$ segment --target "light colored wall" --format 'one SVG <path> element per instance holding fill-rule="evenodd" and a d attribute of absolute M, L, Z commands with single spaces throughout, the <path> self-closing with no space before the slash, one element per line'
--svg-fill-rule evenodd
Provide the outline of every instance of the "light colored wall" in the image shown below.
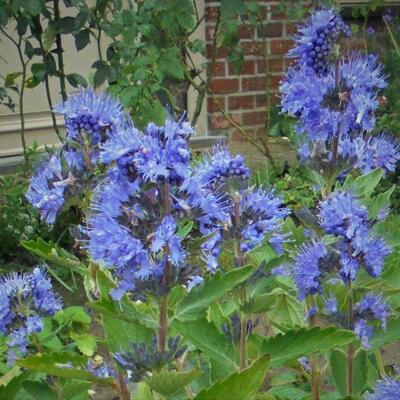
<path fill-rule="evenodd" d="M 48 103 L 46 97 L 44 85 L 41 84 L 33 89 L 26 89 L 24 102 L 26 125 L 26 137 L 27 145 L 31 146 L 35 141 L 40 145 L 55 145 L 59 142 L 53 130 Z M 0 157 L 5 156 L 17 155 L 22 153 L 20 134 L 20 122 L 17 108 L 14 114 L 4 106 L 0 106 Z M 68 35 L 62 37 L 64 49 L 65 73 L 76 72 L 87 78 L 92 74 L 91 65 L 97 58 L 97 48 L 93 42 L 84 49 L 77 53 L 72 37 Z M 0 60 L 0 75 L 5 76 L 9 73 L 21 70 L 15 46 L 6 38 L 1 35 L 0 48 L 0 54 L 4 61 Z M 61 100 L 59 85 L 57 78 L 51 78 L 50 82 L 52 98 L 54 104 Z M 206 114 L 205 106 L 196 126 L 198 135 L 203 135 L 207 133 Z M 196 98 L 194 90 L 188 93 L 188 112 L 190 117 L 194 109 Z M 205 35 L 204 23 L 194 34 L 194 38 L 204 39 Z M 200 15 L 204 12 L 204 0 L 196 0 Z M 7 32 L 15 36 L 15 27 L 10 26 Z M 196 56 L 196 62 L 201 63 L 205 61 L 202 57 Z M 34 57 L 31 63 L 41 62 L 40 57 Z M 67 83 L 67 92 L 76 90 Z M 57 117 L 58 124 L 62 126 L 63 122 L 62 118 Z M 62 10 L 63 15 L 68 15 L 68 9 Z M 13 98 L 17 103 L 17 96 L 13 94 Z"/>

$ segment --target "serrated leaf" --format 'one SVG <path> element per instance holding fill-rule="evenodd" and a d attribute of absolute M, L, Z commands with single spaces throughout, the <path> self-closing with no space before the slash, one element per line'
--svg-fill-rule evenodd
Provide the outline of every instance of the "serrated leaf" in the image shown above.
<path fill-rule="evenodd" d="M 216 327 L 205 319 L 199 319 L 197 320 L 184 322 L 176 320 L 172 321 L 172 327 L 207 356 L 211 358 L 230 369 L 234 370 L 237 366 L 238 355 L 236 350 L 232 343 L 226 339 L 224 335 L 218 331 Z"/>
<path fill-rule="evenodd" d="M 262 356 L 247 368 L 239 372 L 235 372 L 222 381 L 217 381 L 209 388 L 203 390 L 195 396 L 195 400 L 232 399 L 234 397 L 241 400 L 245 400 L 257 392 L 263 383 L 269 366 L 269 356 Z"/>
<path fill-rule="evenodd" d="M 367 202 L 371 196 L 374 190 L 379 183 L 383 175 L 383 169 L 376 169 L 365 175 L 358 176 L 353 182 L 352 179 L 346 179 L 344 186 L 344 188 L 349 189 L 361 199 L 362 201 Z"/>
<path fill-rule="evenodd" d="M 22 372 L 19 366 L 15 365 L 12 368 L 3 375 L 0 378 L 0 386 L 7 386 L 10 381 L 18 376 L 22 374 Z"/>
<path fill-rule="evenodd" d="M 379 214 L 382 210 L 386 210 L 389 208 L 390 204 L 390 198 L 396 186 L 392 186 L 391 188 L 383 193 L 381 193 L 372 199 L 369 203 L 368 208 L 369 214 L 369 218 L 373 219 L 377 218 Z"/>
<path fill-rule="evenodd" d="M 230 290 L 239 284 L 247 280 L 252 274 L 254 270 L 254 266 L 239 267 L 225 273 L 218 271 L 211 279 L 206 279 L 204 283 L 193 288 L 177 305 L 174 317 L 182 321 L 194 320 L 199 318 L 199 314 L 205 311 L 209 305 L 221 297 Z"/>
<path fill-rule="evenodd" d="M 93 335 L 87 334 L 77 334 L 71 333 L 70 336 L 75 342 L 78 348 L 84 355 L 89 356 L 89 357 L 93 355 L 97 345 L 96 340 L 96 339 Z"/>
<path fill-rule="evenodd" d="M 342 396 L 346 396 L 347 392 L 347 357 L 344 351 L 333 349 L 331 352 L 329 360 L 330 360 L 331 371 L 337 388 Z M 365 388 L 367 381 L 367 353 L 364 351 L 358 351 L 353 362 L 353 392 L 356 396 L 362 393 Z"/>
<path fill-rule="evenodd" d="M 79 259 L 67 251 L 54 244 L 46 242 L 41 237 L 36 240 L 22 241 L 22 246 L 34 254 L 50 262 L 63 267 L 71 268 L 80 273 L 85 275 L 87 268 L 83 265 Z"/>
<path fill-rule="evenodd" d="M 86 370 L 86 366 L 85 359 L 73 353 L 61 352 L 57 353 L 54 352 L 50 353 L 40 353 L 18 360 L 17 363 L 21 367 L 59 377 L 66 378 L 73 378 L 88 382 L 100 383 L 104 385 L 113 385 L 113 380 L 110 378 L 102 378 L 95 376 Z"/>
<path fill-rule="evenodd" d="M 161 371 L 153 372 L 152 376 L 146 380 L 146 381 L 150 388 L 166 397 L 171 396 L 177 393 L 183 389 L 191 382 L 202 374 L 201 370 L 195 369 L 191 371 L 187 372 L 169 371 L 171 370 L 162 369 Z"/>
<path fill-rule="evenodd" d="M 83 307 L 77 306 L 69 306 L 56 314 L 55 319 L 60 325 L 69 323 L 73 321 L 79 322 L 85 325 L 89 325 L 91 322 L 91 318 L 85 311 Z"/>
<path fill-rule="evenodd" d="M 336 347 L 341 347 L 355 341 L 355 337 L 353 332 L 345 330 L 341 330 L 331 327 L 323 329 L 318 327 L 310 329 L 291 330 L 285 334 L 280 334 L 268 339 L 262 339 L 256 344 L 262 353 L 271 355 L 271 366 L 276 367 L 280 366 L 291 360 L 296 359 L 302 356 L 318 352 L 324 352 Z"/>

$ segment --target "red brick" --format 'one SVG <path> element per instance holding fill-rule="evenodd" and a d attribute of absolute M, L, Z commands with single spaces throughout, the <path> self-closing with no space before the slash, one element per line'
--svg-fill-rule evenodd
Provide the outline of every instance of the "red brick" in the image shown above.
<path fill-rule="evenodd" d="M 213 66 L 212 65 L 212 70 L 211 72 L 212 76 L 225 76 L 225 62 L 215 62 Z"/>
<path fill-rule="evenodd" d="M 255 138 L 265 138 L 266 132 L 266 127 L 265 129 L 266 120 L 264 124 L 264 125 L 260 127 L 256 128 L 255 133 Z"/>
<path fill-rule="evenodd" d="M 280 85 L 282 80 L 282 76 L 270 76 L 268 82 L 269 80 L 269 89 L 273 91 L 274 91 L 278 89 Z"/>
<path fill-rule="evenodd" d="M 292 65 L 295 60 L 295 58 L 285 58 L 284 61 L 284 65 L 286 71 L 291 65 Z"/>
<path fill-rule="evenodd" d="M 216 59 L 225 58 L 228 56 L 228 52 L 226 48 L 222 47 L 218 47 L 216 50 Z M 206 45 L 207 53 L 207 58 L 210 59 L 212 58 L 212 54 L 213 48 L 212 44 L 208 44 Z"/>
<path fill-rule="evenodd" d="M 267 98 L 266 94 L 261 94 L 263 95 L 257 95 L 256 98 L 256 107 L 266 107 L 267 105 Z"/>
<path fill-rule="evenodd" d="M 207 100 L 207 111 L 210 113 L 221 111 L 221 107 L 223 109 L 225 109 L 225 97 L 216 97 L 212 98 L 210 96 Z"/>
<path fill-rule="evenodd" d="M 268 67 L 269 73 L 274 73 L 279 72 L 279 73 L 283 71 L 283 60 L 284 59 L 281 58 L 277 59 L 268 59 Z M 264 73 L 266 72 L 264 60 L 258 60 L 257 63 L 257 72 L 260 73 Z"/>
<path fill-rule="evenodd" d="M 260 55 L 266 49 L 263 49 L 263 43 L 261 42 L 256 42 L 250 41 L 248 42 L 244 42 L 240 43 L 240 47 L 241 46 L 243 50 L 243 54 L 246 56 L 251 55 Z"/>
<path fill-rule="evenodd" d="M 246 109 L 250 109 L 254 108 L 255 98 L 256 97 L 251 95 L 247 95 L 245 96 L 233 96 L 228 98 L 228 104 L 229 110 Z"/>
<path fill-rule="evenodd" d="M 297 33 L 298 31 L 299 26 L 299 22 L 287 22 L 286 27 L 286 34 L 287 36 L 291 36 Z"/>
<path fill-rule="evenodd" d="M 211 21 L 216 21 L 218 18 L 219 11 L 219 7 L 213 7 L 207 6 L 205 9 L 205 18 L 206 22 Z"/>
<path fill-rule="evenodd" d="M 266 117 L 266 112 L 264 111 L 253 111 L 255 112 L 244 113 L 242 116 L 244 125 L 255 125 L 265 123 Z"/>
<path fill-rule="evenodd" d="M 255 30 L 253 26 L 246 24 L 244 24 L 239 27 L 239 35 L 241 39 L 252 39 L 255 35 L 254 36 Z"/>
<path fill-rule="evenodd" d="M 281 37 L 283 33 L 283 25 L 280 21 L 275 23 L 267 23 L 260 26 L 257 28 L 258 37 L 263 37 L 261 38 L 267 37 L 271 38 L 272 37 Z"/>
<path fill-rule="evenodd" d="M 225 117 L 225 116 L 222 115 L 218 116 L 213 116 L 209 117 L 209 124 L 211 129 L 225 129 L 230 127 L 231 125 L 230 121 Z M 230 117 L 236 124 L 240 124 L 240 116 L 236 114 L 232 114 L 234 115 L 230 115 Z"/>
<path fill-rule="evenodd" d="M 266 81 L 265 77 L 254 77 L 250 78 L 242 78 L 242 91 L 252 91 L 259 90 L 257 91 L 265 90 L 266 85 Z"/>
<path fill-rule="evenodd" d="M 271 43 L 271 54 L 277 54 L 282 55 L 287 53 L 293 46 L 293 41 L 291 40 L 273 40 Z"/>
<path fill-rule="evenodd" d="M 213 93 L 218 94 L 223 94 L 234 93 L 238 91 L 239 89 L 239 81 L 238 77 L 233 79 L 213 79 L 210 84 L 210 88 Z"/>
<path fill-rule="evenodd" d="M 255 61 L 251 60 L 246 60 L 242 63 L 241 68 L 239 74 L 244 75 L 253 75 L 255 72 Z M 237 73 L 234 68 L 234 64 L 229 62 L 228 67 L 228 74 L 231 75 L 236 75 Z"/>

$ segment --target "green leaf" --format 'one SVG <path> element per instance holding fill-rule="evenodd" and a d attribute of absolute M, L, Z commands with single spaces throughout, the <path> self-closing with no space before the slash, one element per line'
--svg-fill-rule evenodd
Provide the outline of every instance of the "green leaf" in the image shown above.
<path fill-rule="evenodd" d="M 335 349 L 331 351 L 330 360 L 331 371 L 338 390 L 342 396 L 346 396 L 347 392 L 347 356 L 344 351 Z M 367 381 L 367 353 L 364 351 L 359 351 L 356 355 L 353 362 L 353 391 L 355 395 L 361 394 L 365 388 Z"/>
<path fill-rule="evenodd" d="M 31 67 L 31 71 L 35 79 L 39 81 L 43 81 L 45 77 L 46 73 L 46 68 L 44 63 L 33 63 Z"/>
<path fill-rule="evenodd" d="M 361 200 L 367 201 L 371 196 L 374 190 L 379 183 L 383 175 L 383 169 L 376 169 L 365 175 L 358 176 L 353 182 L 350 178 L 346 179 L 344 186 L 347 189 L 349 189 L 354 192 L 357 196 L 361 198 Z"/>
<path fill-rule="evenodd" d="M 347 345 L 355 340 L 353 332 L 345 330 L 338 330 L 332 327 L 323 329 L 316 327 L 311 329 L 303 329 L 290 331 L 285 334 L 280 334 L 268 339 L 261 339 L 258 345 L 261 352 L 269 354 L 271 358 L 271 366 L 276 367 L 280 366 L 291 360 L 296 359 L 302 356 L 318 352 L 324 352 L 336 347 Z"/>
<path fill-rule="evenodd" d="M 75 42 L 75 46 L 78 52 L 83 49 L 89 44 L 90 40 L 90 35 L 89 30 L 82 30 L 80 31 L 74 35 Z"/>
<path fill-rule="evenodd" d="M 221 15 L 223 19 L 229 19 L 234 17 L 237 15 L 242 13 L 245 9 L 245 1 L 243 0 L 222 0 L 221 5 Z"/>
<path fill-rule="evenodd" d="M 160 58 L 158 67 L 161 72 L 166 76 L 174 78 L 180 80 L 184 78 L 184 67 L 182 61 L 182 55 L 180 49 L 176 47 L 172 47 L 164 50 Z"/>
<path fill-rule="evenodd" d="M 19 366 L 15 365 L 12 368 L 3 375 L 0 378 L 0 386 L 7 386 L 11 380 L 22 374 L 22 372 Z"/>
<path fill-rule="evenodd" d="M 368 205 L 369 215 L 370 218 L 373 219 L 377 218 L 380 212 L 380 211 L 388 209 L 390 205 L 390 198 L 395 188 L 394 184 L 391 188 L 383 193 L 381 193 L 372 199 L 371 200 Z"/>
<path fill-rule="evenodd" d="M 370 341 L 371 350 L 377 350 L 381 348 L 386 344 L 392 343 L 400 339 L 400 318 L 396 318 L 389 321 L 385 330 L 381 329 L 374 329 L 373 335 Z"/>
<path fill-rule="evenodd" d="M 273 326 L 279 331 L 285 331 L 289 329 L 293 329 L 303 327 L 305 318 L 304 319 L 305 311 L 304 304 L 300 302 L 293 296 L 281 288 L 275 288 L 272 292 L 268 294 L 272 302 L 271 306 L 267 312 L 267 315 Z"/>
<path fill-rule="evenodd" d="M 22 383 L 22 385 L 25 390 L 36 400 L 54 400 L 56 399 L 55 394 L 51 388 L 50 388 L 48 383 L 39 382 L 35 381 L 27 381 Z"/>
<path fill-rule="evenodd" d="M 75 29 L 75 18 L 73 17 L 67 16 L 59 19 L 57 24 L 59 33 L 64 34 L 68 34 L 72 33 Z"/>
<path fill-rule="evenodd" d="M 81 262 L 79 259 L 67 251 L 54 244 L 46 242 L 41 237 L 36 240 L 22 241 L 22 246 L 34 254 L 56 265 L 72 269 L 82 274 L 85 274 L 87 269 Z"/>
<path fill-rule="evenodd" d="M 218 271 L 212 278 L 208 279 L 202 284 L 193 288 L 177 305 L 174 318 L 178 319 L 182 321 L 194 320 L 199 318 L 199 314 L 206 310 L 209 305 L 221 297 L 227 292 L 239 284 L 247 280 L 253 273 L 254 267 L 250 266 L 244 266 L 246 267 L 236 268 L 224 273 Z"/>
<path fill-rule="evenodd" d="M 139 382 L 137 385 L 137 389 L 132 398 L 135 400 L 154 400 L 154 398 L 153 396 L 150 388 L 146 382 Z"/>
<path fill-rule="evenodd" d="M 75 342 L 78 348 L 84 355 L 89 356 L 89 357 L 93 355 L 95 350 L 97 346 L 96 338 L 92 335 L 88 334 L 77 334 L 71 333 L 70 336 Z"/>
<path fill-rule="evenodd" d="M 87 85 L 85 78 L 83 78 L 80 74 L 76 73 L 71 73 L 66 75 L 67 80 L 70 84 L 72 86 L 76 88 L 80 87 L 81 86 L 86 87 Z"/>
<path fill-rule="evenodd" d="M 207 356 L 213 359 L 223 365 L 233 370 L 237 367 L 236 363 L 238 358 L 237 351 L 231 342 L 227 340 L 225 336 L 212 324 L 205 319 L 200 319 L 186 322 L 175 320 L 172 323 L 172 327 L 175 329 L 184 337 Z"/>
<path fill-rule="evenodd" d="M 292 400 L 298 400 L 303 399 L 303 397 L 307 395 L 307 392 L 297 387 L 291 385 L 287 385 L 285 386 L 279 387 L 275 387 L 269 390 L 268 393 L 278 397 L 273 397 L 279 399 Z"/>
<path fill-rule="evenodd" d="M 9 87 L 14 85 L 17 78 L 22 75 L 22 72 L 15 72 L 7 74 L 5 81 L 5 87 Z"/>
<path fill-rule="evenodd" d="M 269 366 L 269 357 L 264 355 L 247 368 L 239 372 L 235 372 L 222 381 L 217 381 L 209 388 L 203 390 L 196 395 L 195 400 L 232 399 L 234 397 L 241 400 L 245 400 L 256 393 L 263 383 Z"/>
<path fill-rule="evenodd" d="M 30 369 L 34 371 L 41 372 L 51 375 L 66 378 L 73 378 L 89 382 L 99 383 L 112 386 L 114 381 L 110 378 L 102 378 L 95 376 L 86 370 L 86 364 L 85 359 L 73 353 L 61 352 L 57 353 L 54 352 L 50 353 L 40 353 L 18 360 L 17 364 L 21 367 Z M 71 363 L 72 367 L 68 364 Z"/>
<path fill-rule="evenodd" d="M 191 370 L 193 371 L 185 372 L 171 371 L 169 370 L 163 369 L 160 371 L 153 372 L 152 376 L 148 379 L 146 381 L 150 387 L 150 388 L 166 397 L 171 396 L 177 393 L 183 389 L 191 382 L 202 374 L 201 370 L 195 369 Z"/>
<path fill-rule="evenodd" d="M 44 51 L 47 52 L 52 48 L 55 42 L 56 35 L 56 31 L 53 24 L 49 24 L 49 26 L 43 31 L 42 38 L 42 42 Z"/>
<path fill-rule="evenodd" d="M 60 325 L 67 324 L 74 322 L 79 322 L 85 325 L 89 325 L 92 319 L 85 311 L 83 307 L 79 306 L 69 306 L 56 314 L 55 319 Z"/>
<path fill-rule="evenodd" d="M 192 220 L 188 221 L 186 223 L 179 227 L 177 234 L 179 235 L 179 237 L 183 239 L 187 237 L 193 228 L 194 224 Z"/>

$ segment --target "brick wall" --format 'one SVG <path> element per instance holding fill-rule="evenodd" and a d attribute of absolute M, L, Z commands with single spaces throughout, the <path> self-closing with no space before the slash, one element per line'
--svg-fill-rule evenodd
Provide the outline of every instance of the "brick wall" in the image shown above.
<path fill-rule="evenodd" d="M 268 1 L 259 1 L 265 22 L 252 32 L 243 25 L 240 30 L 241 44 L 245 59 L 240 75 L 235 74 L 234 68 L 227 60 L 228 51 L 220 47 L 216 49 L 216 61 L 212 70 L 212 79 L 210 85 L 213 95 L 207 97 L 208 129 L 211 134 L 228 134 L 231 140 L 243 140 L 243 136 L 224 116 L 220 109 L 224 109 L 235 123 L 243 127 L 254 138 L 265 134 L 265 130 L 267 114 L 267 100 L 266 93 L 267 83 L 271 94 L 271 104 L 277 103 L 277 91 L 282 74 L 290 61 L 285 56 L 288 50 L 292 47 L 293 43 L 290 37 L 296 30 L 297 22 L 289 21 L 286 16 L 279 13 L 277 9 L 278 2 Z M 220 1 L 205 0 L 207 54 L 210 61 L 213 50 L 212 40 L 220 5 Z M 263 52 L 265 52 L 268 64 L 269 73 L 267 78 Z"/>

